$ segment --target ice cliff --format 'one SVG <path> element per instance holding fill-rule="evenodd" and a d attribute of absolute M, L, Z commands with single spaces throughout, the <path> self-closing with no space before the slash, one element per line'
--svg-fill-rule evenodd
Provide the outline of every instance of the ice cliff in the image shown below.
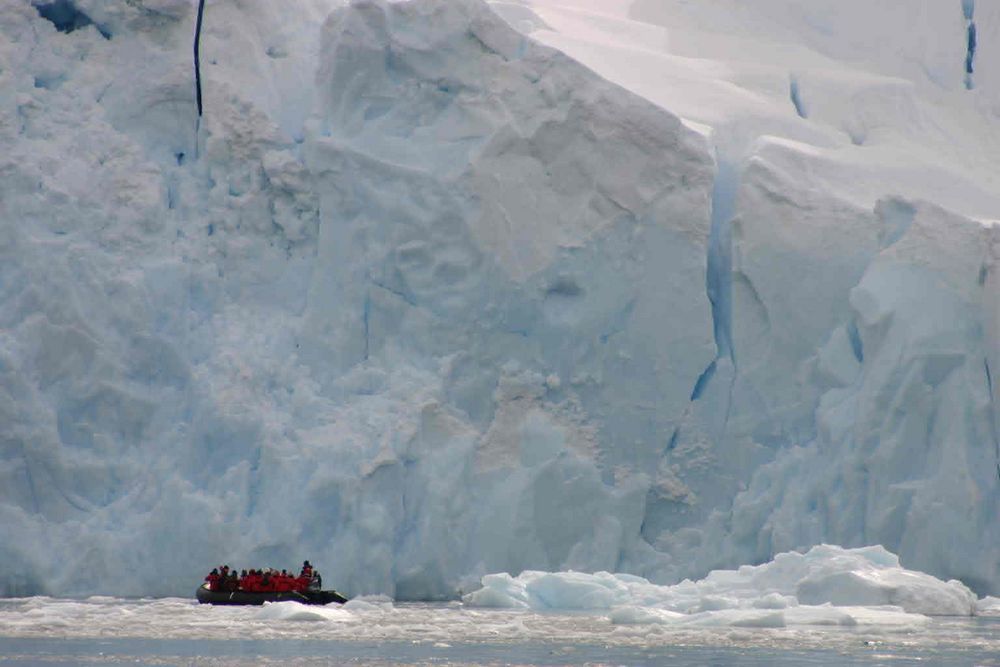
<path fill-rule="evenodd" d="M 320 565 L 326 581 L 349 593 L 387 593 L 400 598 L 453 597 L 489 572 L 564 569 L 628 572 L 664 583 L 818 544 L 884 545 L 907 567 L 965 581 L 981 594 L 1000 592 L 1000 408 L 993 377 L 1000 368 L 999 238 L 991 221 L 1000 209 L 997 74 L 987 64 L 1000 43 L 1000 12 L 955 2 L 821 3 L 761 2 L 751 17 L 738 7 L 604 0 L 553 2 L 259 0 L 207 3 L 202 48 L 205 115 L 197 120 L 191 65 L 194 6 L 189 0 L 13 0 L 0 13 L 0 594 L 186 594 L 213 564 L 292 566 L 305 557 Z M 967 85 L 968 22 L 977 25 L 974 85 Z"/>

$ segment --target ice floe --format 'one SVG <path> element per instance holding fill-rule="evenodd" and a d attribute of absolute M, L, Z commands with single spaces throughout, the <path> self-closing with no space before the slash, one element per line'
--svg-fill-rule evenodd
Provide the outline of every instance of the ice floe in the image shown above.
<path fill-rule="evenodd" d="M 607 612 L 613 624 L 657 623 L 715 626 L 782 627 L 788 625 L 832 625 L 836 626 L 922 624 L 928 615 L 970 616 L 978 612 L 976 596 L 960 581 L 943 581 L 927 574 L 901 568 L 897 557 L 880 546 L 851 549 L 821 544 L 804 553 L 792 552 L 781 553 L 768 563 L 731 570 L 715 570 L 703 579 L 666 586 L 652 584 L 644 579 L 627 574 L 527 571 L 514 578 L 505 573 L 487 575 L 481 580 L 484 587 L 463 597 L 469 606 L 519 608 L 537 610 L 579 610 Z M 983 600 L 981 609 L 992 609 L 992 605 Z"/>

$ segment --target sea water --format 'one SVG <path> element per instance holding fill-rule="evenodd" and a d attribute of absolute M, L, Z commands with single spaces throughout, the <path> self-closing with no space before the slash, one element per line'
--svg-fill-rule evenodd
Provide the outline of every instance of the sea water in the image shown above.
<path fill-rule="evenodd" d="M 1000 666 L 1000 617 L 936 617 L 920 627 L 675 628 L 653 625 L 615 626 L 604 615 L 473 609 L 455 603 L 438 604 L 394 603 L 378 598 L 345 609 L 339 606 L 314 608 L 290 603 L 260 607 L 213 607 L 182 599 L 130 600 L 111 598 L 65 599 L 31 598 L 0 600 L 0 665 L 31 665 L 116 663 L 139 665 L 353 664 L 362 665 L 797 665 L 921 664 Z"/>

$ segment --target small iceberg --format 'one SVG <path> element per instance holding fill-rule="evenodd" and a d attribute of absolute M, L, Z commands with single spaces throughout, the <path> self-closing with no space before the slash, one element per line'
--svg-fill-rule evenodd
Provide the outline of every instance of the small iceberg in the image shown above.
<path fill-rule="evenodd" d="M 306 606 L 294 601 L 283 601 L 279 602 L 266 602 L 257 614 L 256 620 L 287 621 L 338 622 L 346 622 L 355 620 L 354 614 L 339 607 Z"/>
<path fill-rule="evenodd" d="M 529 609 L 539 611 L 604 611 L 614 624 L 663 624 L 740 627 L 833 626 L 879 625 L 902 626 L 926 624 L 929 615 L 969 616 L 979 613 L 1000 613 L 1000 607 L 988 598 L 978 602 L 972 591 L 958 580 L 943 581 L 930 575 L 901 568 L 898 557 L 879 546 L 849 549 L 831 545 L 817 545 L 805 553 L 787 552 L 762 565 L 713 571 L 699 581 L 686 580 L 674 585 L 656 585 L 643 578 L 627 574 L 525 571 L 515 578 L 503 572 L 482 577 L 483 588 L 462 597 L 467 606 Z"/>

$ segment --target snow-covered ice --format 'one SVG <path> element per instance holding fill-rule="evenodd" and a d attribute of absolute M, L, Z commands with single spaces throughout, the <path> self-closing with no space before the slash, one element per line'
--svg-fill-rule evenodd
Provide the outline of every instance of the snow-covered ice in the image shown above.
<path fill-rule="evenodd" d="M 625 572 L 662 585 L 828 543 L 898 554 L 902 567 L 968 583 L 979 595 L 1000 594 L 1000 409 L 993 377 L 1000 365 L 998 246 L 1000 135 L 1000 6 L 956 0 L 692 2 L 669 0 L 382 1 L 298 0 L 207 3 L 202 49 L 205 115 L 196 119 L 191 64 L 194 3 L 189 0 L 71 0 L 57 17 L 35 0 L 11 0 L 0 15 L 0 595 L 187 595 L 215 563 L 287 567 L 309 557 L 338 590 L 406 599 L 450 599 L 499 572 Z M 852 571 L 826 583 L 758 595 L 752 611 L 706 593 L 702 613 L 728 624 L 750 612 L 761 624 L 865 621 L 852 604 L 894 605 L 913 613 L 941 613 L 943 589 L 873 581 Z M 683 611 L 615 600 L 641 580 L 574 573 L 541 575 L 543 591 L 615 610 L 621 622 Z M 495 575 L 483 598 L 520 584 Z"/>

